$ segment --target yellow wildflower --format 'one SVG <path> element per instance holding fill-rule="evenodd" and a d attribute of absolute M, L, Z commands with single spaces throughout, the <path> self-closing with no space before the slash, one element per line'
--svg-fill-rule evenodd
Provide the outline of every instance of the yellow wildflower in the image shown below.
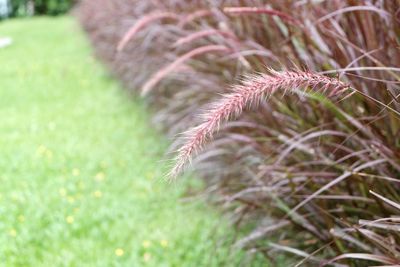
<path fill-rule="evenodd" d="M 68 224 L 72 224 L 74 221 L 74 217 L 72 216 L 68 216 L 67 215 L 66 220 Z"/>
<path fill-rule="evenodd" d="M 160 240 L 160 245 L 163 247 L 167 247 L 168 245 L 168 241 L 166 240 Z"/>
<path fill-rule="evenodd" d="M 116 256 L 120 257 L 121 256 L 124 254 L 124 250 L 120 248 L 117 248 L 115 251 Z"/>
<path fill-rule="evenodd" d="M 67 198 L 68 202 L 72 204 L 73 203 L 75 202 L 75 198 L 71 196 L 68 196 Z"/>
<path fill-rule="evenodd" d="M 75 176 L 79 176 L 80 174 L 80 173 L 79 169 L 75 168 L 72 170 L 72 175 Z"/>
<path fill-rule="evenodd" d="M 25 217 L 23 215 L 19 215 L 18 217 L 18 221 L 22 223 L 23 222 L 25 222 Z"/>
<path fill-rule="evenodd" d="M 147 262 L 151 259 L 151 254 L 147 252 L 145 254 L 144 252 L 143 259 L 146 263 Z"/>
<path fill-rule="evenodd" d="M 149 248 L 151 246 L 151 242 L 147 240 L 144 240 L 142 243 L 143 248 Z"/>
<path fill-rule="evenodd" d="M 95 180 L 99 182 L 104 180 L 105 178 L 105 174 L 102 172 L 100 172 L 95 175 Z"/>
<path fill-rule="evenodd" d="M 98 190 L 93 193 L 94 197 L 99 198 L 103 197 L 102 196 L 102 192 Z"/>
<path fill-rule="evenodd" d="M 60 188 L 59 191 L 59 192 L 62 197 L 66 196 L 67 192 L 68 191 L 64 188 Z"/>
<path fill-rule="evenodd" d="M 13 237 L 16 237 L 17 233 L 15 229 L 11 229 L 9 232 L 9 235 Z"/>

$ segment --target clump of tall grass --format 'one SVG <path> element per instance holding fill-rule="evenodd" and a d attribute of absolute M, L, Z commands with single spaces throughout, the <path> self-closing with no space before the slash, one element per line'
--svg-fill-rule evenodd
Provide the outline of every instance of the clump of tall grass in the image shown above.
<path fill-rule="evenodd" d="M 277 252 L 289 253 L 302 258 L 300 263 L 343 264 L 362 266 L 371 262 L 396 265 L 400 263 L 397 209 L 393 203 L 400 202 L 400 96 L 399 2 L 395 0 L 379 1 L 280 1 L 228 0 L 195 1 L 167 0 L 138 1 L 134 0 L 96 1 L 84 0 L 77 12 L 99 56 L 128 88 L 139 91 L 146 96 L 155 114 L 153 124 L 162 127 L 170 137 L 188 131 L 187 138 L 178 138 L 171 148 L 178 151 L 178 162 L 172 173 L 178 173 L 196 151 L 200 153 L 193 159 L 192 167 L 209 185 L 208 192 L 220 197 L 221 203 L 230 210 L 237 225 L 254 225 L 253 230 L 244 238 L 236 242 L 236 246 L 254 248 L 272 259 Z"/>

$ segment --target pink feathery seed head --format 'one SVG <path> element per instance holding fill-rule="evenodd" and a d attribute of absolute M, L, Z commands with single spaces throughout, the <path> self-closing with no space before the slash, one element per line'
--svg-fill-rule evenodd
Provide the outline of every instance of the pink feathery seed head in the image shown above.
<path fill-rule="evenodd" d="M 182 28 L 189 23 L 199 18 L 212 15 L 214 13 L 210 10 L 208 9 L 204 9 L 202 10 L 198 10 L 183 17 L 179 23 L 179 27 L 183 27 Z"/>
<path fill-rule="evenodd" d="M 223 37 L 232 39 L 237 40 L 236 36 L 232 33 L 225 31 L 214 29 L 207 29 L 209 30 L 205 30 L 193 33 L 187 36 L 181 38 L 176 41 L 172 46 L 173 47 L 178 47 L 185 44 L 190 43 L 198 39 L 211 36 L 214 35 L 219 35 Z"/>
<path fill-rule="evenodd" d="M 268 8 L 256 7 L 250 7 L 243 6 L 239 7 L 225 7 L 221 10 L 226 14 L 235 15 L 240 15 L 261 14 L 280 17 L 283 20 L 294 25 L 301 25 L 301 22 L 297 20 L 293 17 L 288 14 L 281 11 L 276 10 Z M 199 18 L 211 16 L 215 13 L 213 11 L 208 9 L 203 10 L 199 10 L 187 15 L 180 20 L 179 27 L 183 27 L 189 23 Z"/>
<path fill-rule="evenodd" d="M 207 46 L 202 46 L 194 49 L 181 56 L 174 61 L 170 64 L 162 68 L 153 75 L 143 86 L 141 95 L 143 96 L 149 93 L 154 86 L 156 85 L 164 78 L 183 64 L 188 60 L 197 56 L 208 53 L 214 52 L 227 52 L 231 50 L 227 47 L 222 45 L 205 45 Z"/>
<path fill-rule="evenodd" d="M 150 23 L 156 20 L 169 18 L 170 19 L 179 20 L 179 16 L 174 13 L 168 12 L 156 12 L 144 16 L 137 21 L 124 35 L 123 37 L 120 41 L 117 46 L 117 51 L 122 51 L 129 41 L 133 39 L 136 34 Z"/>
<path fill-rule="evenodd" d="M 283 20 L 295 25 L 301 25 L 301 23 L 297 20 L 288 14 L 280 11 L 268 8 L 256 7 L 227 7 L 223 8 L 223 12 L 234 15 L 237 14 L 237 15 L 254 14 L 262 14 L 281 17 L 280 18 Z"/>
<path fill-rule="evenodd" d="M 309 88 L 315 91 L 320 91 L 330 96 L 341 95 L 351 88 L 336 78 L 332 78 L 308 71 L 276 71 L 269 68 L 268 73 L 248 76 L 240 85 L 234 86 L 231 93 L 223 95 L 221 99 L 211 104 L 209 109 L 201 116 L 202 122 L 200 125 L 188 131 L 184 136 L 183 146 L 177 151 L 177 155 L 175 161 L 176 163 L 168 176 L 172 178 L 177 176 L 184 168 L 191 159 L 193 155 L 197 153 L 219 128 L 220 124 L 230 119 L 234 119 L 241 115 L 244 109 L 248 107 L 255 107 L 262 101 L 268 98 L 278 90 L 282 90 L 292 92 L 299 90 L 305 91 Z"/>

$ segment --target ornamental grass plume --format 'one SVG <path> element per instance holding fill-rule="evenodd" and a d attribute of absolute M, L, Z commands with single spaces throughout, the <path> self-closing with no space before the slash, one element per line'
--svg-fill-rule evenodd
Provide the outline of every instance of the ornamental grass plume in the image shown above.
<path fill-rule="evenodd" d="M 173 62 L 165 67 L 156 72 L 143 86 L 142 91 L 143 96 L 148 94 L 154 86 L 158 83 L 166 76 L 170 73 L 177 69 L 182 65 L 188 60 L 192 58 L 206 53 L 217 52 L 226 52 L 230 49 L 222 45 L 210 45 L 206 46 L 200 47 L 190 51 L 178 58 Z"/>
<path fill-rule="evenodd" d="M 252 107 L 256 106 L 265 99 L 267 99 L 278 90 L 283 90 L 284 94 L 289 91 L 294 93 L 298 90 L 307 91 L 309 88 L 314 91 L 320 91 L 329 96 L 334 96 L 344 94 L 350 87 L 339 80 L 308 71 L 283 71 L 279 72 L 269 68 L 269 74 L 254 75 L 249 77 L 240 85 L 234 86 L 232 93 L 224 95 L 223 98 L 218 100 L 211 105 L 211 108 L 202 115 L 203 123 L 187 132 L 185 137 L 186 141 L 183 146 L 179 149 L 175 165 L 168 176 L 175 177 L 180 173 L 192 156 L 206 143 L 207 139 L 211 139 L 215 131 L 217 131 L 221 123 L 230 119 L 239 117 L 246 107 Z"/>
<path fill-rule="evenodd" d="M 126 32 L 121 40 L 118 44 L 117 49 L 117 51 L 122 51 L 129 41 L 134 38 L 135 35 L 143 28 L 147 25 L 156 20 L 165 19 L 172 19 L 176 20 L 180 17 L 173 13 L 167 12 L 157 12 L 155 13 L 146 15 L 140 19 Z"/>

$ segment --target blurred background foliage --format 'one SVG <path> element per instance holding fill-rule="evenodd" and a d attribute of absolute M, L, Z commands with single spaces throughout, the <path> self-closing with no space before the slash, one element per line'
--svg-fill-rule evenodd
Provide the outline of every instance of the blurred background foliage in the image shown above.
<path fill-rule="evenodd" d="M 39 15 L 47 15 L 54 16 L 64 14 L 70 10 L 70 9 L 77 0 L 0 0 L 0 18 L 15 17 L 21 17 Z"/>

